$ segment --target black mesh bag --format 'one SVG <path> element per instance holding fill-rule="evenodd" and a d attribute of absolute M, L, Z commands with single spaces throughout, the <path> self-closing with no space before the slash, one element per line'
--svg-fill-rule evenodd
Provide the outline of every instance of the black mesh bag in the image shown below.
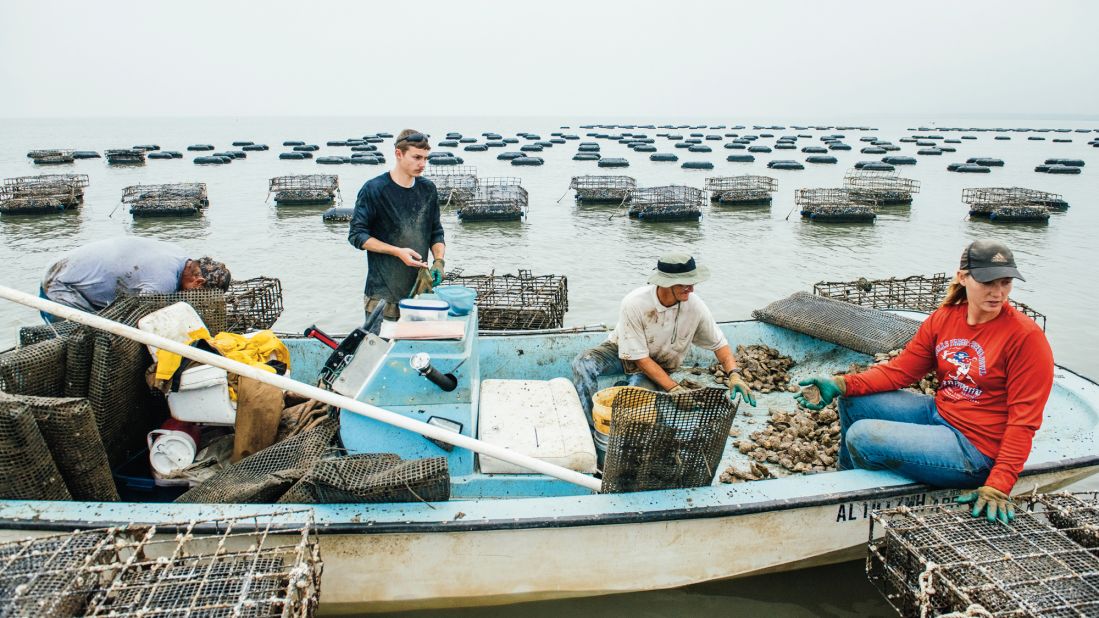
<path fill-rule="evenodd" d="M 437 501 L 449 500 L 450 480 L 446 457 L 439 457 L 402 461 L 396 454 L 364 454 L 321 460 L 278 501 L 285 503 L 363 503 Z"/>
<path fill-rule="evenodd" d="M 804 292 L 797 292 L 789 297 L 776 301 L 761 309 L 753 311 L 753 317 L 761 321 L 805 334 L 867 354 L 883 353 L 903 348 L 916 332 L 920 323 L 912 319 Z"/>

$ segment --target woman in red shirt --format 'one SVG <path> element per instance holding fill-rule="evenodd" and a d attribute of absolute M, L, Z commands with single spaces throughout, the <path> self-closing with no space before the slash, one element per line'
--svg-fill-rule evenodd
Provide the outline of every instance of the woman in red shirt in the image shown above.
<path fill-rule="evenodd" d="M 901 354 L 889 362 L 855 374 L 801 381 L 802 386 L 818 386 L 822 400 L 815 405 L 798 396 L 800 405 L 819 410 L 838 396 L 841 425 L 840 468 L 889 469 L 923 483 L 943 487 L 978 487 L 977 491 L 959 498 L 960 502 L 974 502 L 973 514 L 1007 522 L 1014 518 L 1014 507 L 1008 497 L 1027 458 L 1052 387 L 1054 366 L 1051 349 L 1039 325 L 1007 303 L 1014 279 L 1022 279 L 1010 250 L 1000 242 L 978 239 L 964 250 L 957 274 L 940 308 L 927 318 Z M 916 382 L 933 369 L 940 383 L 935 397 L 899 390 Z"/>

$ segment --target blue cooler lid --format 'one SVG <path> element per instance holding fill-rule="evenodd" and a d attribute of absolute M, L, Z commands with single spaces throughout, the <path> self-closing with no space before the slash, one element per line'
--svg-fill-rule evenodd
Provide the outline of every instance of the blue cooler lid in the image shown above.
<path fill-rule="evenodd" d="M 449 311 L 450 305 L 447 301 L 436 299 L 401 299 L 398 304 L 399 308 L 403 309 L 418 310 L 441 311 Z"/>

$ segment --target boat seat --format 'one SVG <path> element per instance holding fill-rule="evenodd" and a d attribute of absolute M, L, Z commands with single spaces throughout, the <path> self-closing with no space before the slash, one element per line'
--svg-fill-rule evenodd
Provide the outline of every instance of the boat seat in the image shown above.
<path fill-rule="evenodd" d="M 597 463 L 594 442 L 575 387 L 570 380 L 562 378 L 547 380 L 486 379 L 481 382 L 479 406 L 479 438 L 486 442 L 582 473 L 595 473 Z M 529 470 L 488 456 L 479 455 L 480 471 L 487 474 L 516 474 L 535 473 Z"/>

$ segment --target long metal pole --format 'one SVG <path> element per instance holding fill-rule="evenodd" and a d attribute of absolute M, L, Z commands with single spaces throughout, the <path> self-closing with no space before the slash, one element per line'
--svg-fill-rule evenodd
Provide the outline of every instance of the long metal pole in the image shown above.
<path fill-rule="evenodd" d="M 0 297 L 24 305 L 76 322 L 177 354 L 195 361 L 220 368 L 235 374 L 257 380 L 304 397 L 315 399 L 342 409 L 485 455 L 598 492 L 602 488 L 599 480 L 562 467 L 473 438 L 415 420 L 363 402 L 208 352 L 92 314 L 88 313 L 4 286 L 0 285 Z"/>

